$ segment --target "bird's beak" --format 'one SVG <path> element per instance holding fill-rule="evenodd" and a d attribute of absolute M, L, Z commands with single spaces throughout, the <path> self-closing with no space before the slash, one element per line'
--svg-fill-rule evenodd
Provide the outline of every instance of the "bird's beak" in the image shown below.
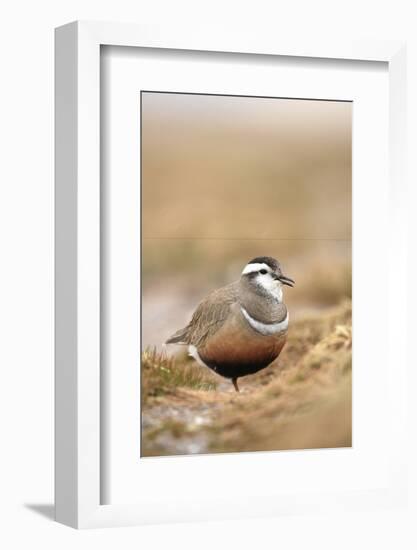
<path fill-rule="evenodd" d="M 295 285 L 295 281 L 292 279 L 288 277 L 281 274 L 281 275 L 278 276 L 278 280 L 283 284 L 292 287 Z"/>

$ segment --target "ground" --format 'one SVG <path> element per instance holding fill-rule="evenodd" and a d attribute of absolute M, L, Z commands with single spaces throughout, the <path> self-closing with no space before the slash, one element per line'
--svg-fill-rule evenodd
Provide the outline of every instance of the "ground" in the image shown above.
<path fill-rule="evenodd" d="M 241 393 L 236 393 L 231 382 L 198 365 L 183 352 L 171 357 L 164 352 L 148 349 L 142 354 L 142 456 L 155 456 L 226 452 L 341 447 L 351 447 L 351 384 L 352 378 L 351 357 L 352 337 L 350 301 L 344 300 L 338 306 L 297 320 L 290 325 L 287 343 L 279 358 L 267 368 L 254 375 L 239 379 Z"/>

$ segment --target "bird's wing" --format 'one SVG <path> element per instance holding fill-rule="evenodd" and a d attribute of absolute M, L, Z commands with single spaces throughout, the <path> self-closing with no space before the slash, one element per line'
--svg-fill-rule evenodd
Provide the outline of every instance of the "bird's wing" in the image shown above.
<path fill-rule="evenodd" d="M 184 328 L 176 332 L 166 343 L 176 343 L 191 344 L 198 347 L 219 330 L 229 315 L 231 306 L 237 301 L 238 287 L 237 283 L 233 283 L 212 292 L 200 302 L 195 311 L 189 324 Z"/>

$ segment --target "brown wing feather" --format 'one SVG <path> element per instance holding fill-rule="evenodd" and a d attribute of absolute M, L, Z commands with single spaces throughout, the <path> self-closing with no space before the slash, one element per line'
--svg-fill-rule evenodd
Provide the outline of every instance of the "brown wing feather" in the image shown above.
<path fill-rule="evenodd" d="M 229 315 L 231 305 L 237 301 L 238 283 L 231 284 L 216 290 L 211 293 L 204 299 L 200 302 L 195 311 L 189 324 L 184 328 L 179 330 L 170 338 L 166 342 L 167 344 L 172 343 L 176 343 L 191 344 L 197 347 L 204 343 L 207 339 L 219 330 Z"/>

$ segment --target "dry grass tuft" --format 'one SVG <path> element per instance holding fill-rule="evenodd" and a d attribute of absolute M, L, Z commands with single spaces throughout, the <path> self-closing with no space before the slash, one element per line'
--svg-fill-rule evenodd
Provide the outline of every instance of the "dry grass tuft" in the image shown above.
<path fill-rule="evenodd" d="M 201 368 L 196 367 L 195 363 L 186 356 L 169 357 L 163 352 L 159 352 L 155 349 L 148 348 L 142 354 L 142 403 L 145 404 L 149 398 L 173 394 L 178 388 L 188 388 L 200 391 L 207 391 L 215 389 L 217 385 L 216 379 L 207 371 Z"/>

